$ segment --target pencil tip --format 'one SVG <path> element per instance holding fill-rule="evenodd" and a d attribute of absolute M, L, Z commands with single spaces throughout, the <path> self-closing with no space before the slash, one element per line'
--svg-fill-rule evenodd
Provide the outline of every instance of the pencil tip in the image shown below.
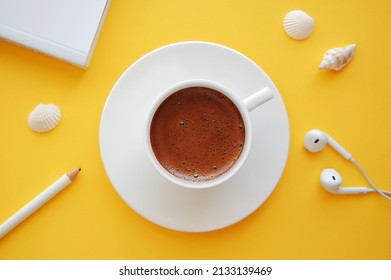
<path fill-rule="evenodd" d="M 81 171 L 81 168 L 79 166 L 78 170 Z"/>
<path fill-rule="evenodd" d="M 71 171 L 66 174 L 72 182 L 76 176 L 77 176 L 81 169 L 82 168 L 76 168 L 78 169 L 73 169 L 75 170 Z"/>

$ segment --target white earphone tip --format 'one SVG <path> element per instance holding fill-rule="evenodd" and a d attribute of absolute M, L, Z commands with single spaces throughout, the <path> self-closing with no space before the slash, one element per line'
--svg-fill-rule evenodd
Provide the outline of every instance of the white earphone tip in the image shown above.
<path fill-rule="evenodd" d="M 318 152 L 322 150 L 327 144 L 327 137 L 324 133 L 319 130 L 313 129 L 315 130 L 310 130 L 305 136 L 304 140 L 304 144 L 305 148 L 311 152 Z"/>
<path fill-rule="evenodd" d="M 322 186 L 327 190 L 331 192 L 336 192 L 341 185 L 343 181 L 342 176 L 334 169 L 329 168 L 323 170 L 320 176 L 320 181 Z"/>

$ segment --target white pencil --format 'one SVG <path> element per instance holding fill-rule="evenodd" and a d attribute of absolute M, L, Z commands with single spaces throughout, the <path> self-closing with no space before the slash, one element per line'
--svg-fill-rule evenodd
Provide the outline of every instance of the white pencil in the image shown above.
<path fill-rule="evenodd" d="M 43 205 L 57 194 L 72 182 L 81 170 L 82 169 L 78 168 L 65 174 L 57 180 L 17 212 L 2 224 L 0 226 L 0 239 L 37 210 Z"/>

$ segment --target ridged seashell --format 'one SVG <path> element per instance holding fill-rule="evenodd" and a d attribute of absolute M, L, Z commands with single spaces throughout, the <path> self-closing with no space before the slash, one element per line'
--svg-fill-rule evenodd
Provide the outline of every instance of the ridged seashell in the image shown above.
<path fill-rule="evenodd" d="M 287 35 L 292 38 L 297 40 L 301 40 L 305 39 L 311 35 L 313 31 L 314 23 L 314 19 L 303 11 L 299 10 L 293 10 L 295 11 L 288 12 L 285 17 L 283 23 L 284 29 Z"/>
<path fill-rule="evenodd" d="M 331 69 L 339 71 L 340 70 L 346 65 L 350 62 L 354 55 L 355 54 L 356 44 L 352 44 L 345 47 L 338 48 L 334 48 L 329 50 L 325 53 L 322 61 L 319 67 L 319 69 L 323 70 L 326 69 Z"/>
<path fill-rule="evenodd" d="M 38 104 L 35 108 L 29 115 L 28 120 L 29 127 L 34 131 L 40 133 L 49 131 L 53 129 L 57 126 L 60 121 L 61 117 L 61 111 L 56 105 L 52 104 Z"/>

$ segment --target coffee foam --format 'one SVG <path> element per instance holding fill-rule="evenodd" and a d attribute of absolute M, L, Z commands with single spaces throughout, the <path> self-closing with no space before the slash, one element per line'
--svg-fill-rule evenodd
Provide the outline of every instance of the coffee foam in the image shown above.
<path fill-rule="evenodd" d="M 175 92 L 163 101 L 156 111 L 151 123 L 150 132 L 151 145 L 156 158 L 165 169 L 176 177 L 191 181 L 207 181 L 218 177 L 227 172 L 235 163 L 241 154 L 245 140 L 245 129 L 243 120 L 239 111 L 232 101 L 220 92 L 204 87 L 190 87 Z"/>

